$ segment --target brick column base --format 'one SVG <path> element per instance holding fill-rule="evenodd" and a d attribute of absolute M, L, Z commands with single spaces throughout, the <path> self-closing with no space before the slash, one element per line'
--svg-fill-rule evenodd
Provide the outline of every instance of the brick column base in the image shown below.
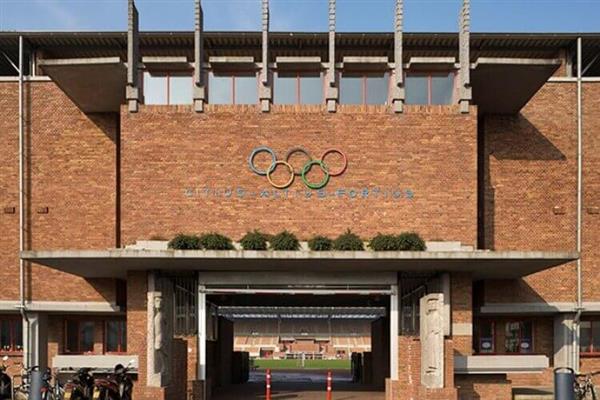
<path fill-rule="evenodd" d="M 188 381 L 188 393 L 187 400 L 207 400 L 205 392 L 205 381 L 199 380 L 192 381 Z M 168 399 L 166 400 L 172 400 Z M 172 399 L 173 400 L 177 399 Z"/>

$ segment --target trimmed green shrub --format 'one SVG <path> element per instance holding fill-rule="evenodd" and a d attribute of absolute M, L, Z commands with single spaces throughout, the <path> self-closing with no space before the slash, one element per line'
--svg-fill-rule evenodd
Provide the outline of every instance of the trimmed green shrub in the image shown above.
<path fill-rule="evenodd" d="M 380 233 L 372 238 L 369 244 L 369 248 L 375 251 L 397 251 L 401 250 L 401 244 L 398 236 L 392 235 L 380 234 Z"/>
<path fill-rule="evenodd" d="M 233 250 L 234 248 L 233 244 L 231 239 L 223 235 L 216 233 L 207 233 L 200 236 L 199 240 L 202 247 L 207 250 Z"/>
<path fill-rule="evenodd" d="M 413 232 L 405 232 L 398 235 L 397 239 L 399 243 L 399 250 L 404 251 L 422 251 L 426 250 L 426 246 L 424 241 L 417 233 Z"/>
<path fill-rule="evenodd" d="M 203 249 L 198 236 L 194 235 L 178 234 L 168 243 L 168 247 L 172 249 L 183 250 L 198 250 Z"/>
<path fill-rule="evenodd" d="M 288 231 L 283 231 L 273 236 L 270 241 L 271 248 L 274 250 L 289 251 L 294 251 L 299 250 L 300 244 L 296 236 Z"/>
<path fill-rule="evenodd" d="M 353 233 L 348 229 L 345 233 L 337 237 L 333 243 L 334 250 L 343 251 L 360 251 L 364 250 L 364 245 L 362 239 L 357 235 Z"/>
<path fill-rule="evenodd" d="M 312 238 L 308 241 L 308 245 L 311 251 L 328 251 L 332 249 L 333 247 L 333 240 L 327 237 L 318 235 Z"/>
<path fill-rule="evenodd" d="M 266 250 L 268 246 L 268 238 L 266 234 L 264 234 L 257 230 L 246 233 L 240 241 L 241 246 L 245 250 Z"/>

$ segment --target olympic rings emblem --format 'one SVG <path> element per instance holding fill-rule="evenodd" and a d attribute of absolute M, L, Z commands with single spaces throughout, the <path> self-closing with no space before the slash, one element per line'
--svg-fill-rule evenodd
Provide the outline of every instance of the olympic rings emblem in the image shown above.
<path fill-rule="evenodd" d="M 331 177 L 342 175 L 345 171 L 348 164 L 346 155 L 341 151 L 335 148 L 328 149 L 323 153 L 319 159 L 314 159 L 310 153 L 302 147 L 293 147 L 286 153 L 285 160 L 278 160 L 275 152 L 270 148 L 266 146 L 259 146 L 252 150 L 248 159 L 248 164 L 251 171 L 260 176 L 266 176 L 270 184 L 277 189 L 284 189 L 290 186 L 294 181 L 296 176 L 300 176 L 305 186 L 310 189 L 315 190 L 321 189 L 327 185 Z M 343 162 L 341 167 L 335 170 L 330 170 L 325 161 L 326 157 L 333 154 L 337 154 L 342 157 Z M 289 177 L 284 183 L 276 183 L 273 179 L 272 175 L 279 166 L 284 167 L 289 171 Z M 271 159 L 271 163 L 267 169 L 259 169 L 254 162 L 256 156 L 261 153 L 267 153 Z M 294 169 L 290 162 L 291 157 L 296 154 L 302 154 L 307 160 L 303 167 L 299 170 Z M 324 178 L 319 182 L 311 182 L 307 176 L 314 166 L 321 169 Z"/>

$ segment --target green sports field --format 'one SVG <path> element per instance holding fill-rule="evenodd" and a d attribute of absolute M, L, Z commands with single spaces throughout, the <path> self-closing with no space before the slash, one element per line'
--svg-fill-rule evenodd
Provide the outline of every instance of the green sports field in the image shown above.
<path fill-rule="evenodd" d="M 304 364 L 304 368 L 301 365 L 301 360 L 288 359 L 284 360 L 264 360 L 254 359 L 254 366 L 260 369 L 270 369 L 274 370 L 283 369 L 288 370 L 299 369 L 314 369 L 325 370 L 329 369 L 336 370 L 350 370 L 350 360 L 305 360 Z"/>

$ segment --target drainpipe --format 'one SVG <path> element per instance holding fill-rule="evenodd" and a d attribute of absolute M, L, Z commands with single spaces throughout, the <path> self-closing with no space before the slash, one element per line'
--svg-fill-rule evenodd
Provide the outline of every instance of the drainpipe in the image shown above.
<path fill-rule="evenodd" d="M 24 140 L 23 91 L 23 37 L 19 35 L 19 74 L 18 97 L 19 104 L 18 109 L 18 123 L 19 145 L 19 262 L 20 280 L 19 284 L 20 290 L 20 302 L 18 307 L 22 317 L 25 322 L 24 337 L 27 340 L 23 343 L 26 348 L 24 361 L 26 366 L 31 365 L 30 326 L 26 311 L 25 290 L 25 271 L 24 260 L 20 257 L 25 248 L 25 244 L 24 225 L 25 221 L 24 200 Z"/>
<path fill-rule="evenodd" d="M 578 36 L 577 41 L 577 216 L 576 239 L 576 250 L 579 254 L 576 264 L 577 268 L 577 301 L 576 316 L 574 322 L 574 333 L 573 366 L 576 371 L 579 371 L 579 353 L 580 331 L 580 319 L 583 309 L 582 286 L 582 264 L 581 260 L 582 242 L 582 205 L 583 201 L 582 196 L 582 174 L 583 140 L 582 135 L 583 131 L 582 118 L 582 38 Z"/>

